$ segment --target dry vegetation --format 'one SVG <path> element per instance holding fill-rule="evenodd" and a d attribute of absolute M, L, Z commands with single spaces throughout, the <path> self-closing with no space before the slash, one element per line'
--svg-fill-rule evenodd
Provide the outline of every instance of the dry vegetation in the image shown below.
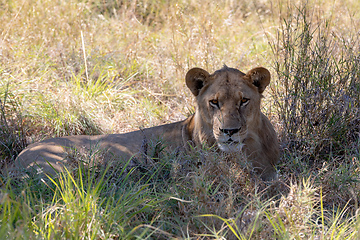
<path fill-rule="evenodd" d="M 103 168 L 85 169 L 81 167 L 77 173 L 65 173 L 57 178 L 44 181 L 32 175 L 26 180 L 9 179 L 5 171 L 0 174 L 0 235 L 10 239 L 293 239 L 359 239 L 360 106 L 360 4 L 357 0 L 334 1 L 311 0 L 294 2 L 258 0 L 249 1 L 151 0 L 125 1 L 117 0 L 67 1 L 36 0 L 0 0 L 0 166 L 4 169 L 27 144 L 49 137 L 76 134 L 118 133 L 184 119 L 194 111 L 191 93 L 184 87 L 184 74 L 192 67 L 201 67 L 211 72 L 225 64 L 245 71 L 257 66 L 269 68 L 273 77 L 263 102 L 263 112 L 270 117 L 276 128 L 282 148 L 282 155 L 278 167 L 279 181 L 263 182 L 251 174 L 246 164 L 228 161 L 224 156 L 206 148 L 185 159 L 166 154 L 150 166 L 141 166 L 128 172 L 122 162 Z M 88 156 L 73 156 L 84 161 L 102 157 L 101 152 Z"/>

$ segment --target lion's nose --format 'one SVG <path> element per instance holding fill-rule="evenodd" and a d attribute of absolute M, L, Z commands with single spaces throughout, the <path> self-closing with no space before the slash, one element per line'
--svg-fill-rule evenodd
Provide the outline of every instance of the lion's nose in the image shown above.
<path fill-rule="evenodd" d="M 230 136 L 230 137 L 234 134 L 240 131 L 240 128 L 236 129 L 223 129 L 219 128 L 220 131 Z"/>

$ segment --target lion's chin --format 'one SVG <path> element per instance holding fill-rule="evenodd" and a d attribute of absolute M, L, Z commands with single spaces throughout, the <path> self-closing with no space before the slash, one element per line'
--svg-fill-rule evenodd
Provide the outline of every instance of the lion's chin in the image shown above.
<path fill-rule="evenodd" d="M 228 142 L 218 142 L 218 146 L 221 151 L 228 153 L 236 152 L 241 151 L 242 148 L 244 144 L 240 142 L 232 141 L 231 142 L 227 141 Z"/>

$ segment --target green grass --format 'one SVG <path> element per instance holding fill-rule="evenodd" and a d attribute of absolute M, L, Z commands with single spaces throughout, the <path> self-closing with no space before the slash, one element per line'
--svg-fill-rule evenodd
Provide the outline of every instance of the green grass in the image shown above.
<path fill-rule="evenodd" d="M 187 156 L 180 157 L 170 153 L 161 153 L 162 158 L 148 166 L 142 166 L 132 169 L 124 163 L 115 163 L 104 168 L 98 166 L 88 169 L 80 165 L 78 171 L 71 173 L 67 172 L 54 179 L 40 179 L 35 175 L 23 180 L 10 178 L 5 171 L 0 172 L 0 235 L 10 239 L 253 239 L 359 239 L 360 222 L 358 212 L 359 205 L 360 141 L 360 85 L 359 54 L 360 4 L 356 0 L 336 1 L 311 0 L 294 3 L 287 1 L 157 1 L 151 0 L 129 1 L 48 1 L 0 1 L 0 168 L 5 169 L 29 143 L 51 137 L 78 134 L 120 133 L 184 119 L 194 111 L 194 99 L 183 83 L 185 74 L 191 67 L 201 67 L 212 72 L 224 64 L 245 71 L 257 66 L 265 66 L 272 74 L 272 81 L 265 93 L 262 109 L 275 126 L 281 145 L 281 158 L 278 167 L 279 181 L 267 183 L 252 175 L 245 163 L 230 161 L 220 154 L 205 148 Z M 85 161 L 103 157 L 99 151 L 89 156 L 74 155 L 75 159 Z"/>

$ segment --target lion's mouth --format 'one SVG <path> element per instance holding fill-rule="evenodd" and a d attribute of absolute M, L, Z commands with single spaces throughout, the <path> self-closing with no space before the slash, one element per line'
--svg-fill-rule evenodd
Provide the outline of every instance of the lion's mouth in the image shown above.
<path fill-rule="evenodd" d="M 231 138 L 227 139 L 229 140 L 223 141 L 218 142 L 218 146 L 220 149 L 221 150 L 225 152 L 233 152 L 241 150 L 243 145 L 242 142 L 234 140 Z"/>
<path fill-rule="evenodd" d="M 240 142 L 239 141 L 235 141 L 231 138 L 230 138 L 226 141 L 222 143 L 229 144 L 239 144 Z"/>

